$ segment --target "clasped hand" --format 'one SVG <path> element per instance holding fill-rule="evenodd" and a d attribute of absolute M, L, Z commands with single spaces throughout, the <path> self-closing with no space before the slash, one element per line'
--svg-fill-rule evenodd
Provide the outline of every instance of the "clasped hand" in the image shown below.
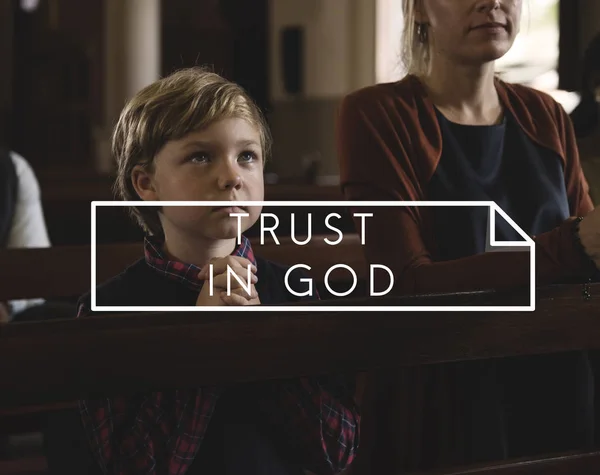
<path fill-rule="evenodd" d="M 198 306 L 224 306 L 257 305 L 261 303 L 256 290 L 255 285 L 258 280 L 256 274 L 257 268 L 247 259 L 242 257 L 230 255 L 222 258 L 213 258 L 203 267 L 198 276 L 204 283 L 198 297 L 196 304 Z M 250 266 L 250 277 L 251 281 L 250 290 L 250 294 L 247 293 L 248 266 Z M 212 264 L 212 280 L 213 296 L 210 295 L 210 266 Z M 233 276 L 228 276 L 228 266 L 234 274 L 235 273 L 245 285 L 240 282 Z M 228 279 L 230 280 L 230 295 L 227 295 Z"/>

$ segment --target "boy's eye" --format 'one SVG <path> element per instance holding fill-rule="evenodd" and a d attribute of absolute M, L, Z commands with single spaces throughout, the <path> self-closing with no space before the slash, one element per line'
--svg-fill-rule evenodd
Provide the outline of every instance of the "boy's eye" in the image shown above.
<path fill-rule="evenodd" d="M 210 158 L 208 153 L 196 153 L 190 157 L 189 160 L 194 163 L 204 163 L 208 162 Z"/>
<path fill-rule="evenodd" d="M 243 162 L 249 162 L 254 161 L 258 158 L 256 153 L 252 151 L 246 151 L 241 153 L 239 159 Z"/>

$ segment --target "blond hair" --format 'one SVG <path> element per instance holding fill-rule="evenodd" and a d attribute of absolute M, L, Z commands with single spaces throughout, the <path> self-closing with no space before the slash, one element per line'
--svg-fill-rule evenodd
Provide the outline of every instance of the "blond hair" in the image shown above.
<path fill-rule="evenodd" d="M 264 161 L 269 157 L 271 149 L 271 135 L 265 119 L 259 108 L 242 87 L 204 68 L 196 67 L 177 71 L 166 77 L 159 80 L 139 91 L 125 106 L 115 127 L 112 139 L 112 153 L 117 163 L 117 175 L 114 187 L 117 197 L 126 201 L 141 200 L 132 184 L 132 173 L 135 166 L 140 165 L 152 172 L 155 156 L 168 141 L 180 139 L 190 133 L 204 128 L 219 120 L 233 117 L 247 120 L 259 130 Z M 163 232 L 158 213 L 159 207 L 130 207 L 130 213 L 145 231 L 162 237 Z"/>
<path fill-rule="evenodd" d="M 425 76 L 430 72 L 431 62 L 431 36 L 427 34 L 424 42 L 419 38 L 417 24 L 417 3 L 421 0 L 403 0 L 403 17 L 404 23 L 402 37 L 402 61 L 407 74 L 412 74 L 420 77 Z M 426 28 L 429 26 L 422 23 L 421 28 Z"/>

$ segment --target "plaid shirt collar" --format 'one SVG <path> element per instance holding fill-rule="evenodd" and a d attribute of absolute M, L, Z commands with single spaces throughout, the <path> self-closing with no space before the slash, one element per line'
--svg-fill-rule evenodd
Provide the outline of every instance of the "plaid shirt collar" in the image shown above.
<path fill-rule="evenodd" d="M 161 274 L 168 278 L 179 282 L 191 289 L 199 292 L 204 282 L 197 277 L 201 269 L 197 266 L 193 264 L 188 264 L 178 261 L 170 260 L 166 255 L 164 251 L 164 242 L 152 236 L 146 236 L 144 243 L 145 260 L 147 264 Z M 256 267 L 256 260 L 250 242 L 243 234 L 241 237 L 241 244 L 234 251 L 232 255 L 246 258 Z"/>

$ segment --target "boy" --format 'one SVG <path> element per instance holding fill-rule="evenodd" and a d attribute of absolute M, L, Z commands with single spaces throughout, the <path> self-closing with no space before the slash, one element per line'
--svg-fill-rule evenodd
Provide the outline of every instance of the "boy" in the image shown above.
<path fill-rule="evenodd" d="M 359 417 L 350 387 L 330 379 L 304 378 L 290 381 L 259 383 L 227 388 L 208 387 L 151 393 L 129 398 L 80 402 L 81 418 L 93 451 L 104 473 L 129 474 L 298 474 L 304 469 L 320 474 L 340 472 L 352 462 L 357 448 Z M 124 109 L 113 136 L 113 152 L 118 164 L 117 193 L 126 200 L 262 201 L 264 196 L 263 167 L 270 148 L 270 133 L 258 108 L 240 87 L 215 74 L 194 68 L 177 72 L 141 90 Z M 241 245 L 236 245 L 238 218 L 228 216 L 232 212 L 246 212 L 250 216 L 240 219 L 243 232 L 257 221 L 261 208 L 252 206 L 244 209 L 196 207 L 133 208 L 132 214 L 150 235 L 145 242 L 145 257 L 97 289 L 98 305 L 243 305 L 294 301 L 284 285 L 285 268 L 254 256 L 249 240 L 243 237 Z M 252 291 L 250 295 L 233 278 L 234 293 L 225 296 L 227 264 L 246 282 L 247 266 L 251 265 Z M 89 314 L 90 300 L 89 294 L 80 300 L 79 316 Z M 214 264 L 214 296 L 209 296 L 208 263 Z M 299 274 L 289 281 L 299 289 Z"/>

